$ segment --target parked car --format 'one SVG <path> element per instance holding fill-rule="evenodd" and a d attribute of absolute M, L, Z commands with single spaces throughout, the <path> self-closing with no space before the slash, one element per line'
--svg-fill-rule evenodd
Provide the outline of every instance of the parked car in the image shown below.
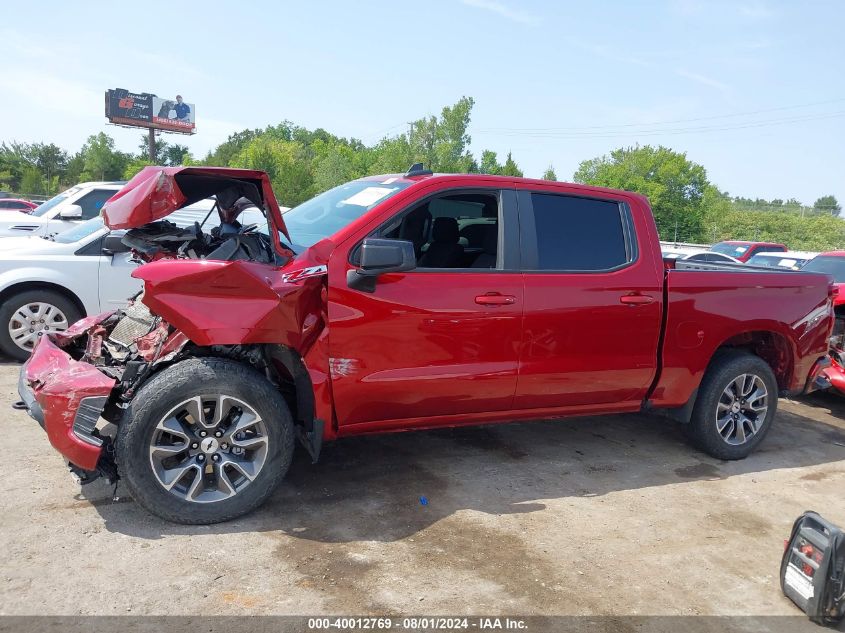
<path fill-rule="evenodd" d="M 98 216 L 104 203 L 122 187 L 122 182 L 89 182 L 77 185 L 55 196 L 29 213 L 0 209 L 0 237 L 24 236 L 28 234 L 49 237 L 57 235 L 83 222 Z"/>
<path fill-rule="evenodd" d="M 745 263 L 751 266 L 755 266 L 781 268 L 792 270 L 799 270 L 808 262 L 817 256 L 819 253 L 799 251 L 787 251 L 785 252 L 765 252 L 754 255 Z"/>
<path fill-rule="evenodd" d="M 681 259 L 691 262 L 727 263 L 732 263 L 734 264 L 741 263 L 738 259 L 722 253 L 716 252 L 700 252 L 683 256 Z"/>
<path fill-rule="evenodd" d="M 717 459 L 741 459 L 757 447 L 773 424 L 779 394 L 812 391 L 826 359 L 833 316 L 827 275 L 677 261 L 675 270 L 664 269 L 649 201 L 639 194 L 566 183 L 482 175 L 433 175 L 417 164 L 406 174 L 368 177 L 328 190 L 282 215 L 264 172 L 223 168 L 145 168 L 103 207 L 104 221 L 113 229 L 131 229 L 125 238 L 150 260 L 167 251 L 181 256 L 141 265 L 132 275 L 144 282 L 143 298 L 125 310 L 86 318 L 64 332 L 41 335 L 20 374 L 21 404 L 44 427 L 51 442 L 84 482 L 102 475 L 123 480 L 137 503 L 166 520 L 192 524 L 229 520 L 260 505 L 285 476 L 297 438 L 315 461 L 324 441 L 360 434 L 577 415 L 642 411 L 660 413 L 681 422 L 695 445 Z M 188 236 L 159 221 L 179 208 L 209 194 L 218 196 L 222 231 Z M 267 234 L 232 228 L 240 195 L 264 209 L 272 226 Z M 462 246 L 462 229 L 478 227 Z M 103 433 L 99 417 L 117 428 Z"/>
<path fill-rule="evenodd" d="M 821 253 L 803 266 L 802 271 L 822 273 L 828 274 L 832 279 L 836 288 L 834 299 L 835 322 L 830 340 L 830 349 L 831 365 L 823 371 L 829 382 L 830 386 L 845 396 L 845 251 L 831 251 Z"/>
<path fill-rule="evenodd" d="M 82 223 L 52 239 L 29 236 L 0 240 L 0 351 L 17 360 L 26 360 L 41 332 L 61 332 L 83 317 L 126 306 L 129 298 L 141 289 L 141 282 L 130 275 L 139 262 L 130 255 L 130 248 L 121 241 L 125 231 L 110 232 L 99 216 Z M 195 221 L 202 223 L 214 204 L 214 200 L 203 200 L 173 214 L 169 219 L 180 227 L 192 227 Z M 261 222 L 264 217 L 254 208 L 242 213 L 242 221 Z M 204 226 L 209 229 L 217 225 L 218 217 L 215 213 Z M 266 233 L 266 222 L 262 227 Z"/>
<path fill-rule="evenodd" d="M 754 255 L 758 253 L 767 252 L 783 252 L 787 251 L 787 247 L 783 244 L 763 242 L 739 241 L 724 241 L 713 245 L 710 249 L 710 251 L 728 255 L 744 263 Z"/>
<path fill-rule="evenodd" d="M 5 199 L 0 199 L 0 211 L 16 211 L 27 214 L 31 213 L 38 205 L 28 200 L 13 198 L 7 198 Z"/>

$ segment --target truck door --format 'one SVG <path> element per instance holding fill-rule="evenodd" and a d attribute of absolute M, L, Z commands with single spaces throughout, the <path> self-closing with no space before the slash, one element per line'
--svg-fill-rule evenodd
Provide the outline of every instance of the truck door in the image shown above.
<path fill-rule="evenodd" d="M 610 194 L 601 198 L 586 197 L 575 187 L 568 189 L 559 185 L 547 188 L 539 185 L 518 192 L 525 294 L 524 327 L 515 408 L 584 407 L 585 411 L 605 405 L 640 401 L 655 377 L 662 304 L 662 270 L 657 270 L 650 248 L 640 248 L 658 237 L 650 234 L 643 215 L 647 208 L 633 214 L 630 204 L 642 204 L 636 199 L 616 198 Z"/>
<path fill-rule="evenodd" d="M 379 226 L 350 240 L 351 245 L 335 249 L 329 263 L 329 346 L 333 396 L 340 426 L 389 420 L 388 427 L 406 420 L 408 427 L 437 424 L 432 418 L 511 409 L 515 390 L 523 303 L 522 276 L 518 269 L 518 255 L 515 192 L 483 187 L 442 190 L 414 201 Z M 365 237 L 411 240 L 417 253 L 418 269 L 379 276 L 372 293 L 348 287 L 347 272 L 355 267 L 356 250 Z"/>

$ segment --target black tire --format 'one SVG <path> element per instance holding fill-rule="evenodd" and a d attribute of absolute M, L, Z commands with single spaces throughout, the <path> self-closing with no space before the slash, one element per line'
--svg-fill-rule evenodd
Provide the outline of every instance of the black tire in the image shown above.
<path fill-rule="evenodd" d="M 762 442 L 772 425 L 776 414 L 778 399 L 778 384 L 771 367 L 761 358 L 748 352 L 737 350 L 732 350 L 718 353 L 711 362 L 700 385 L 698 395 L 690 422 L 684 426 L 685 433 L 696 447 L 713 457 L 723 460 L 735 460 L 744 459 Z M 767 391 L 767 409 L 764 416 L 759 416 L 755 433 L 739 444 L 731 444 L 720 433 L 717 426 L 717 407 L 725 391 L 733 381 L 744 374 L 756 376 L 763 382 Z"/>
<path fill-rule="evenodd" d="M 83 314 L 75 303 L 70 299 L 57 291 L 46 289 L 34 289 L 16 293 L 5 300 L 0 307 L 0 351 L 18 361 L 24 361 L 29 358 L 32 348 L 24 349 L 14 342 L 9 331 L 12 319 L 17 314 L 18 310 L 26 306 L 38 303 L 48 304 L 55 307 L 64 315 L 68 325 L 71 325 L 82 318 Z"/>
<path fill-rule="evenodd" d="M 137 502 L 150 512 L 168 521 L 184 524 L 209 524 L 230 520 L 254 510 L 270 496 L 284 477 L 290 465 L 294 448 L 294 426 L 287 404 L 277 389 L 261 374 L 252 368 L 230 360 L 215 358 L 194 358 L 183 361 L 163 370 L 143 385 L 126 410 L 119 425 L 116 441 L 116 459 L 120 476 Z M 268 450 L 264 463 L 254 480 L 240 491 L 224 500 L 202 503 L 181 499 L 164 488 L 154 472 L 150 456 L 150 448 L 159 421 L 182 402 L 195 396 L 214 396 L 222 393 L 241 400 L 255 410 L 266 426 Z"/>

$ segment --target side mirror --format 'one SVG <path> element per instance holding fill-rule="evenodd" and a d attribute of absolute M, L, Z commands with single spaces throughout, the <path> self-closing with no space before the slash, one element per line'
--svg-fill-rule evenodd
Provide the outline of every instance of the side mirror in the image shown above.
<path fill-rule="evenodd" d="M 103 239 L 101 250 L 104 255 L 112 255 L 130 251 L 129 247 L 122 242 L 122 235 L 108 234 Z"/>
<path fill-rule="evenodd" d="M 82 217 L 82 210 L 81 206 L 74 204 L 69 205 L 60 212 L 59 217 L 62 219 L 68 220 L 81 219 Z"/>
<path fill-rule="evenodd" d="M 382 239 L 378 238 L 368 238 L 363 241 L 360 252 L 360 265 L 358 269 L 350 270 L 347 274 L 347 284 L 351 288 L 367 292 L 374 292 L 376 279 L 379 275 L 392 272 L 404 272 L 416 268 L 416 256 L 413 243 L 405 240 Z"/>

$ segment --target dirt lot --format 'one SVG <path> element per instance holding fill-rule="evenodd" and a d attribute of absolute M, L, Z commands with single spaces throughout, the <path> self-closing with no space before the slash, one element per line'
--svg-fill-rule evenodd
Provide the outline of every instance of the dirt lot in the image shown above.
<path fill-rule="evenodd" d="M 239 521 L 211 527 L 178 527 L 151 517 L 128 498 L 112 503 L 110 487 L 98 481 L 80 492 L 37 424 L 8 406 L 16 399 L 17 364 L 0 365 L 1 463 L 5 464 L 5 489 L 0 502 L 0 614 L 612 614 L 796 614 L 794 607 L 779 592 L 777 577 L 783 542 L 797 514 L 812 508 L 845 526 L 845 400 L 824 395 L 782 404 L 775 427 L 757 454 L 742 462 L 728 463 L 710 459 L 687 446 L 675 425 L 661 419 L 635 415 L 404 434 L 346 440 L 325 447 L 320 463 L 312 466 L 300 451 L 284 485 L 263 509 Z"/>

